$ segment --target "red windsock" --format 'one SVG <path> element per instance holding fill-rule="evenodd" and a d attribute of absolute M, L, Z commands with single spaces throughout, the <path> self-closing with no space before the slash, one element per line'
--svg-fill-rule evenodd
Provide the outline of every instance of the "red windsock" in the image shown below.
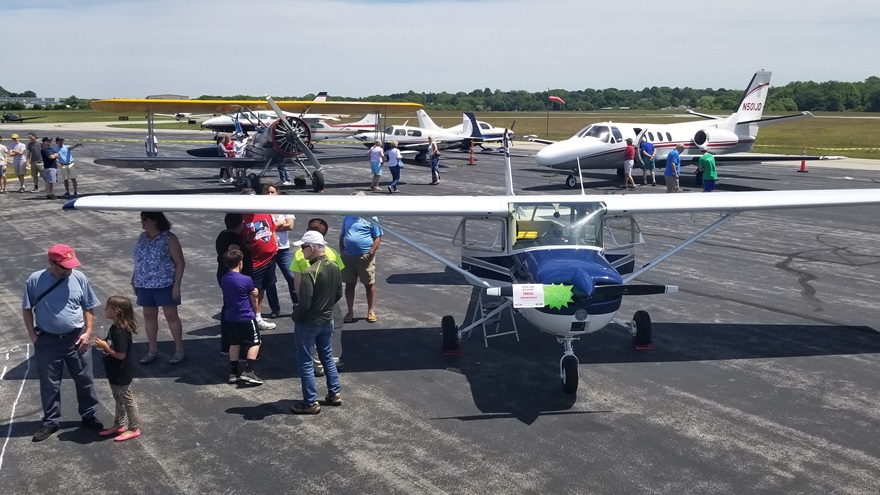
<path fill-rule="evenodd" d="M 549 100 L 552 101 L 558 102 L 564 105 L 565 103 L 563 99 L 557 96 L 549 96 Z"/>

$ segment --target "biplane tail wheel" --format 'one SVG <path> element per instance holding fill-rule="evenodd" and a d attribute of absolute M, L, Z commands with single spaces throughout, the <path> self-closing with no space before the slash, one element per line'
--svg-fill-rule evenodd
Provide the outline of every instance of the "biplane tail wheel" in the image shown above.
<path fill-rule="evenodd" d="M 645 311 L 641 310 L 636 312 L 633 317 L 634 330 L 633 337 L 633 343 L 638 346 L 650 344 L 652 335 L 651 320 L 649 314 Z"/>
<path fill-rule="evenodd" d="M 575 176 L 574 175 L 570 175 L 566 178 L 565 182 L 565 186 L 568 188 L 575 188 L 577 185 L 577 180 Z"/>
<path fill-rule="evenodd" d="M 325 184 L 323 173 L 322 171 L 316 171 L 312 173 L 312 184 L 314 192 L 323 192 Z"/>
<path fill-rule="evenodd" d="M 441 323 L 442 335 L 442 348 L 443 352 L 454 352 L 460 350 L 458 331 L 458 327 L 456 326 L 454 317 L 450 315 L 442 317 Z"/>
<path fill-rule="evenodd" d="M 286 123 L 281 121 L 281 119 L 277 119 L 270 125 L 269 130 L 273 149 L 281 155 L 286 157 L 295 156 L 303 153 L 303 149 L 293 136 L 293 134 L 297 135 L 305 146 L 310 146 L 312 137 L 311 130 L 307 123 L 298 117 L 290 116 L 285 116 Z"/>
<path fill-rule="evenodd" d="M 564 356 L 561 360 L 560 367 L 560 371 L 562 382 L 564 392 L 568 394 L 576 394 L 579 379 L 578 372 L 579 361 L 575 355 L 570 354 Z"/>

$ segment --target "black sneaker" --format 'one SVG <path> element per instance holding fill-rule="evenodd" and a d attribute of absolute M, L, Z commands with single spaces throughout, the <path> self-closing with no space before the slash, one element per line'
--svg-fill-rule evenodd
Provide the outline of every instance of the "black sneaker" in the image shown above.
<path fill-rule="evenodd" d="M 38 442 L 42 441 L 46 439 L 55 433 L 59 428 L 58 426 L 44 426 L 34 434 L 32 438 L 32 442 Z"/>
<path fill-rule="evenodd" d="M 263 381 L 256 375 L 254 371 L 247 371 L 239 375 L 238 380 L 248 384 L 255 385 L 262 385 Z"/>
<path fill-rule="evenodd" d="M 344 362 L 342 362 L 340 358 L 336 362 L 336 367 L 337 371 L 340 371 L 344 369 Z"/>
<path fill-rule="evenodd" d="M 341 393 L 331 394 L 328 393 L 325 398 L 325 402 L 329 405 L 334 406 L 342 406 L 342 400 Z"/>
<path fill-rule="evenodd" d="M 387 187 L 389 194 L 393 194 L 394 192 L 393 188 L 390 186 Z"/>
<path fill-rule="evenodd" d="M 101 431 L 105 429 L 103 424 L 95 418 L 88 419 L 84 419 L 81 424 L 81 427 L 85 429 L 97 431 Z"/>
<path fill-rule="evenodd" d="M 318 402 L 315 402 L 311 404 L 308 404 L 304 402 L 300 402 L 291 407 L 291 409 L 293 414 L 308 414 L 315 415 L 320 413 L 321 408 Z"/>
<path fill-rule="evenodd" d="M 228 383 L 230 384 L 234 384 L 238 382 L 239 378 L 239 376 L 233 373 L 230 373 L 228 379 Z"/>

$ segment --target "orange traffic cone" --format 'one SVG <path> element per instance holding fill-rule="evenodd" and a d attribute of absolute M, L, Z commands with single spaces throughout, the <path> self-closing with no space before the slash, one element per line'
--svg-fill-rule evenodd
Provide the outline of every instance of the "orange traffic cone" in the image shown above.
<path fill-rule="evenodd" d="M 799 170 L 797 171 L 800 173 L 807 173 L 806 166 L 806 161 L 802 159 L 801 165 Z M 806 156 L 806 153 L 807 147 L 803 145 L 802 156 Z"/>

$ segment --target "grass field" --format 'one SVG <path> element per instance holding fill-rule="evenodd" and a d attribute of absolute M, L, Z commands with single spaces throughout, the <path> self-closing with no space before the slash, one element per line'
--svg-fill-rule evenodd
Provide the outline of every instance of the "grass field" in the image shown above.
<path fill-rule="evenodd" d="M 867 113 L 818 113 L 815 118 L 805 119 L 765 127 L 761 130 L 754 151 L 764 153 L 799 154 L 805 145 L 809 154 L 843 155 L 855 158 L 880 159 L 880 115 Z M 666 123 L 690 121 L 697 119 L 671 112 L 622 111 L 597 111 L 593 112 L 550 112 L 549 119 L 545 112 L 478 112 L 477 117 L 498 126 L 504 126 L 516 121 L 515 130 L 517 136 L 532 134 L 548 139 L 558 140 L 568 138 L 591 122 L 622 122 Z M 67 110 L 63 111 L 26 111 L 23 116 L 46 115 L 46 118 L 33 121 L 50 123 L 118 121 L 118 115 L 90 110 Z M 448 127 L 461 123 L 461 111 L 431 111 L 431 118 L 439 125 Z M 180 129 L 195 130 L 199 128 L 184 121 L 178 122 L 171 118 L 156 120 L 156 129 Z M 416 123 L 416 117 L 396 117 L 387 119 L 388 124 Z M 146 128 L 145 122 L 117 123 L 117 127 Z M 355 120 L 361 116 L 352 116 L 351 120 Z"/>

